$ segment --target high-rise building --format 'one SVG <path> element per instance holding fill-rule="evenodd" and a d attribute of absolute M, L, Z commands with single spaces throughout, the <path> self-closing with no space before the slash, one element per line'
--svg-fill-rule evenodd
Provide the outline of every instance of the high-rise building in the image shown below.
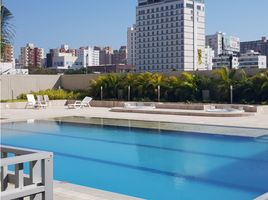
<path fill-rule="evenodd" d="M 238 37 L 232 36 L 228 36 L 224 33 L 220 32 L 218 32 L 212 35 L 207 35 L 206 38 L 206 46 L 208 46 L 212 48 L 214 50 L 215 56 L 216 57 L 223 55 L 237 55 L 240 51 L 240 40 Z"/>
<path fill-rule="evenodd" d="M 204 0 L 138 0 L 138 5 L 136 11 L 136 61 L 137 71 L 160 71 L 183 70 L 187 71 L 204 70 L 205 68 L 204 61 L 205 53 L 205 7 Z"/>
<path fill-rule="evenodd" d="M 267 60 L 266 59 L 267 69 L 268 67 L 268 42 L 266 38 L 267 37 L 262 37 L 262 39 L 260 40 L 255 41 L 251 41 L 241 42 L 241 53 L 243 54 L 250 50 L 253 50 L 260 53 L 260 54 L 265 55 Z"/>
<path fill-rule="evenodd" d="M 99 47 L 94 47 L 94 51 L 95 50 L 99 51 L 99 64 L 102 65 L 111 65 L 112 63 L 113 51 L 112 47 L 108 47 L 110 46 L 106 47 L 103 47 L 105 48 Z"/>
<path fill-rule="evenodd" d="M 128 53 L 127 48 L 126 46 L 121 46 L 119 50 L 114 50 L 113 53 L 112 59 L 112 63 L 116 65 L 119 64 L 127 64 L 127 57 Z"/>
<path fill-rule="evenodd" d="M 78 57 L 76 61 L 76 66 L 79 68 L 85 68 L 89 66 L 98 66 L 99 64 L 99 51 L 95 50 L 93 49 L 95 48 L 87 47 L 82 47 L 77 50 L 77 57 Z"/>
<path fill-rule="evenodd" d="M 133 27 L 129 27 L 127 33 L 127 63 L 129 65 L 135 66 L 136 64 L 135 60 L 136 58 L 136 49 L 135 44 L 136 46 L 136 27 L 134 24 Z"/>
<path fill-rule="evenodd" d="M 27 47 L 22 47 L 21 49 L 20 60 L 20 64 L 24 67 L 22 68 L 35 67 L 42 67 L 42 65 L 44 57 L 44 49 L 42 48 L 38 48 L 33 46 L 35 45 L 30 43 L 25 46 Z"/>

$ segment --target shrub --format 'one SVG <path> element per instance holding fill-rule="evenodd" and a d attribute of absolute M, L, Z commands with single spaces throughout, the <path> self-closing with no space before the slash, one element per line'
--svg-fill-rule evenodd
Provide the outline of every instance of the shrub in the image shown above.
<path fill-rule="evenodd" d="M 60 100 L 65 99 L 72 100 L 83 99 L 86 95 L 87 97 L 87 92 L 85 91 L 68 91 L 60 89 L 56 90 L 52 89 L 47 89 L 49 90 L 43 90 L 36 92 L 30 92 L 31 94 L 38 95 L 48 95 L 50 100 Z M 18 96 L 17 99 L 27 99 L 26 94 L 22 94 Z"/>

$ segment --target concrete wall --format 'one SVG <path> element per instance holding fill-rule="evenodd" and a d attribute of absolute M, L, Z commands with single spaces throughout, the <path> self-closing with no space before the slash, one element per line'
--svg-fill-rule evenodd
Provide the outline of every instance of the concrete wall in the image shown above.
<path fill-rule="evenodd" d="M 0 78 L 0 82 L 1 90 L 0 94 L 1 100 L 16 99 L 20 94 L 24 93 L 28 93 L 32 91 L 36 91 L 55 88 L 59 88 L 60 84 L 60 75 L 1 75 Z"/>
<path fill-rule="evenodd" d="M 61 85 L 62 88 L 70 90 L 88 90 L 90 85 L 90 81 L 95 79 L 100 75 L 96 74 L 84 74 L 79 75 L 62 75 L 60 79 Z"/>

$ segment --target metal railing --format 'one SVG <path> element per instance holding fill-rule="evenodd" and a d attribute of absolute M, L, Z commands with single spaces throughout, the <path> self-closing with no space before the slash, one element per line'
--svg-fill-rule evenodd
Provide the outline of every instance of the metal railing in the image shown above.
<path fill-rule="evenodd" d="M 1 154 L 1 164 L 0 162 L 1 170 L 1 200 L 7 200 L 16 199 L 21 200 L 25 197 L 30 197 L 30 200 L 53 200 L 53 153 L 12 147 L 8 146 L 0 146 Z"/>

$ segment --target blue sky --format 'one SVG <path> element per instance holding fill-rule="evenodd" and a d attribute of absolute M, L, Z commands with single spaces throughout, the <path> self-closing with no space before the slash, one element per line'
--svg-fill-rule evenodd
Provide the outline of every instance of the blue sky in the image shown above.
<path fill-rule="evenodd" d="M 126 35 L 127 27 L 131 25 L 135 22 L 135 8 L 137 0 L 4 0 L 6 5 L 13 13 L 15 17 L 14 21 L 16 32 L 16 38 L 14 42 L 16 58 L 18 56 L 19 48 L 29 42 L 33 42 L 36 46 L 48 49 L 57 47 L 64 43 L 76 48 L 80 46 L 93 45 L 98 45 L 103 46 L 110 45 L 115 49 L 122 45 L 126 45 Z M 223 31 L 230 35 L 239 36 L 242 41 L 249 40 L 256 40 L 261 38 L 261 36 L 268 36 L 268 28 L 267 24 L 268 14 L 267 10 L 268 6 L 268 0 L 206 0 L 206 33 L 209 34 L 218 31 Z"/>

